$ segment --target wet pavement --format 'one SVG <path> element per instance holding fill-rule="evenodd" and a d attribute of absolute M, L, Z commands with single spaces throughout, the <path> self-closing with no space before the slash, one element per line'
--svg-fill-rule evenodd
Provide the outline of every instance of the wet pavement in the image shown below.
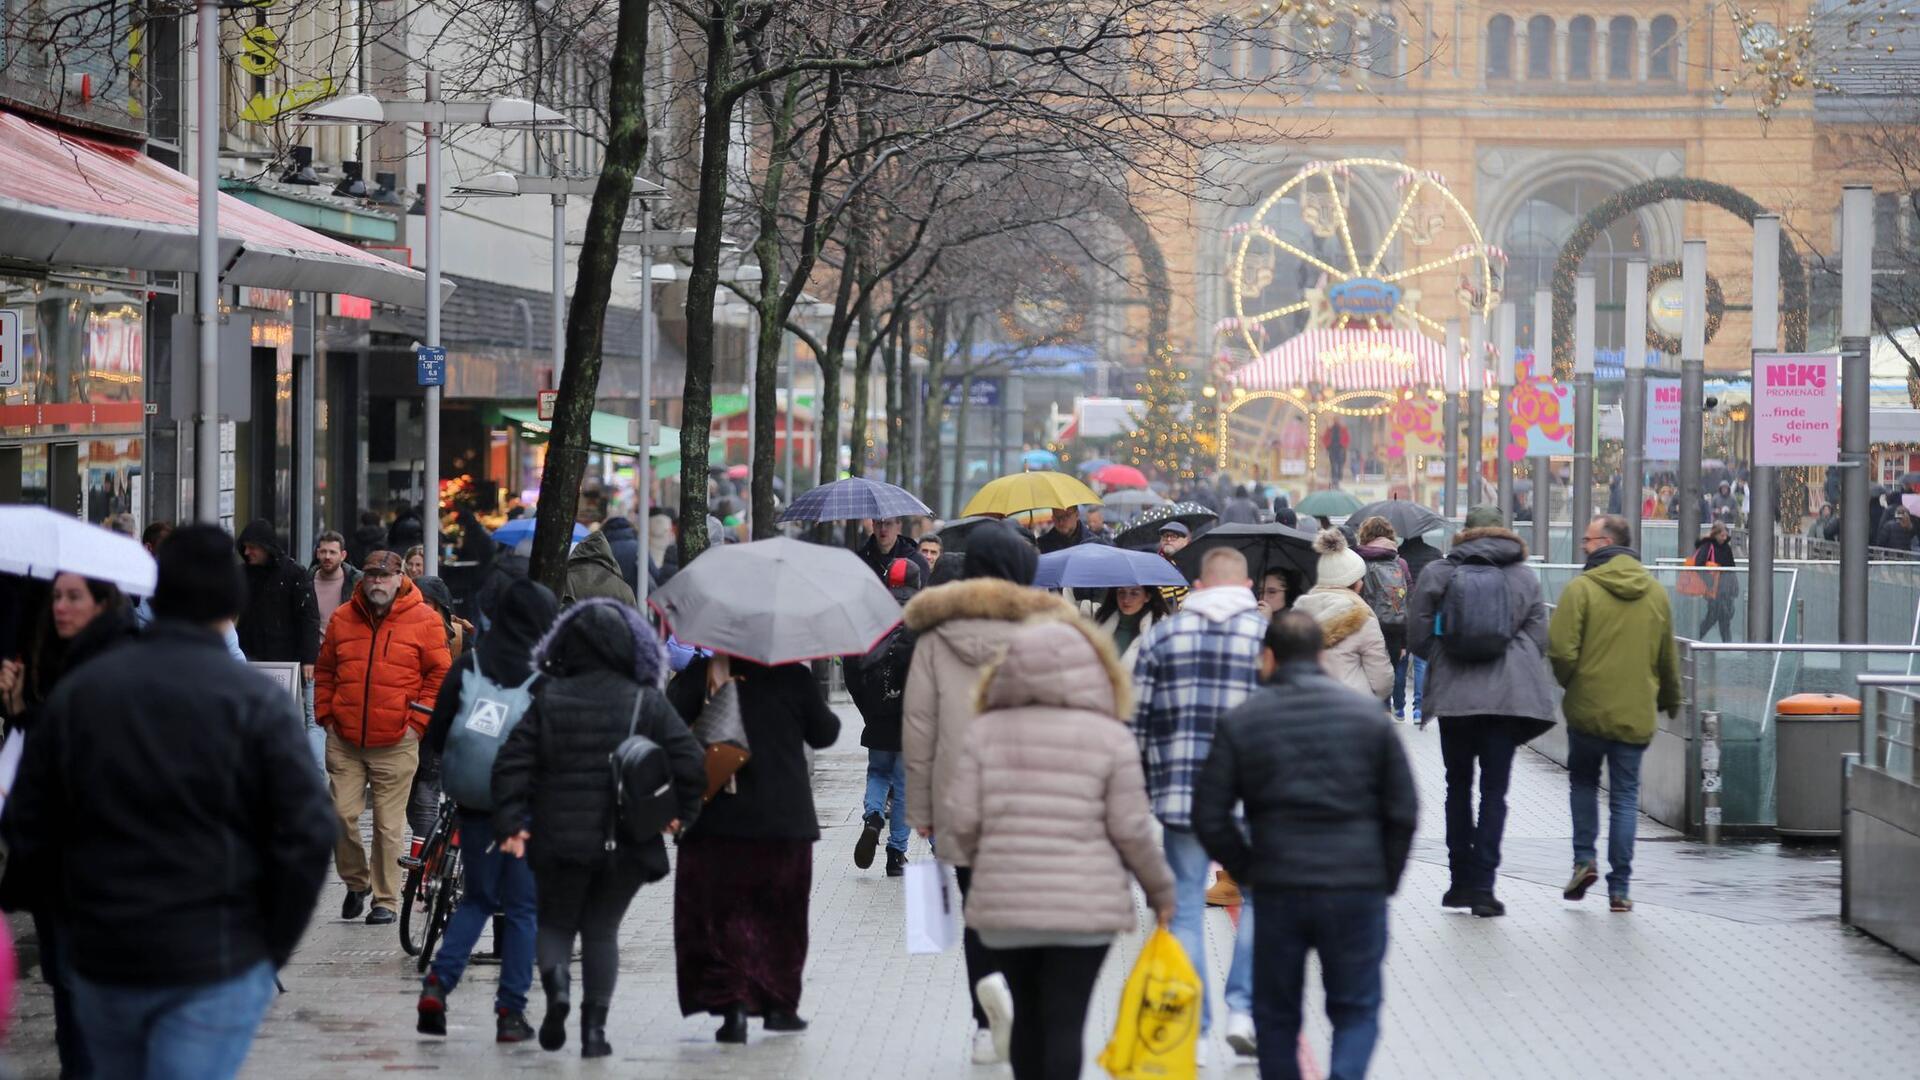
<path fill-rule="evenodd" d="M 1422 827 L 1402 892 L 1394 901 L 1381 1040 L 1371 1075 L 1382 1079 L 1556 1077 L 1578 1072 L 1627 1077 L 1913 1077 L 1920 1058 L 1920 966 L 1837 924 L 1839 859 L 1832 848 L 1749 844 L 1707 848 L 1642 818 L 1631 915 L 1610 915 L 1600 889 L 1579 905 L 1559 899 L 1570 858 L 1565 772 L 1527 751 L 1515 762 L 1501 891 L 1510 915 L 1486 921 L 1436 906 L 1446 883 L 1438 732 L 1403 729 L 1423 799 Z M 967 1065 L 970 1027 L 959 956 L 908 957 L 904 950 L 898 881 L 851 865 L 865 767 L 855 719 L 837 746 L 816 759 L 816 788 L 823 829 L 811 902 L 813 937 L 802 1010 L 814 1023 L 803 1035 L 766 1036 L 757 1028 L 746 1048 L 716 1046 L 710 1017 L 680 1018 L 674 996 L 670 889 L 643 888 L 622 929 L 622 974 L 609 1026 L 613 1058 L 582 1063 L 574 1041 L 558 1054 L 493 1044 L 490 1003 L 498 968 L 478 966 L 453 998 L 448 1039 L 420 1037 L 412 1031 L 417 979 L 392 930 L 336 920 L 342 889 L 330 883 L 310 935 L 283 974 L 287 987 L 264 1026 L 244 1075 L 270 1080 L 404 1073 L 476 1078 L 518 1075 L 767 1078 L 991 1078 L 1007 1071 Z M 23 985 L 12 1042 L 12 1061 L 28 1076 L 53 1076 L 50 997 L 38 982 Z M 1089 1063 L 1112 1026 L 1120 985 L 1140 942 L 1137 933 L 1121 940 L 1108 958 L 1088 1025 Z M 1217 1012 L 1232 930 L 1227 912 L 1211 911 L 1209 954 Z M 1212 1076 L 1254 1076 L 1216 1043 Z M 1324 1017 L 1313 1012 L 1307 1030 L 1324 1067 L 1329 1032 Z"/>

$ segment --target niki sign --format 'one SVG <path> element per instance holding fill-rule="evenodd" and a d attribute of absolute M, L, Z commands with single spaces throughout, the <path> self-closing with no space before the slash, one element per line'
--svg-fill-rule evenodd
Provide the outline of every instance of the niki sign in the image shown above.
<path fill-rule="evenodd" d="M 1755 354 L 1754 359 L 1754 463 L 1762 466 L 1833 465 L 1838 461 L 1839 427 L 1837 356 L 1830 354 Z"/>
<path fill-rule="evenodd" d="M 1681 454 L 1681 380 L 1672 378 L 1650 378 L 1645 379 L 1646 400 L 1645 437 L 1643 455 L 1649 461 L 1662 462 L 1679 461 Z"/>

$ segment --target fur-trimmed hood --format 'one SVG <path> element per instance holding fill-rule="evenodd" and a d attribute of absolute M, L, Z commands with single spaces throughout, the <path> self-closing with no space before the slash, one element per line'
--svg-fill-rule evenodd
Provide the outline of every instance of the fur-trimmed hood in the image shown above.
<path fill-rule="evenodd" d="M 994 578 L 979 578 L 953 582 L 923 590 L 906 605 L 903 615 L 906 626 L 917 633 L 925 633 L 953 621 L 970 619 L 1016 622 L 1047 612 L 1072 613 L 1071 605 L 1058 596 L 1041 590 Z"/>
<path fill-rule="evenodd" d="M 1098 712 L 1119 719 L 1130 716 L 1132 707 L 1132 677 L 1122 667 L 1109 639 L 1084 617 L 1070 611 L 1048 611 L 1028 618 L 1007 644 L 1003 658 L 985 666 L 974 694 L 977 712 L 1027 706 L 1049 706 Z"/>
<path fill-rule="evenodd" d="M 1524 540 L 1516 533 L 1504 527 L 1491 526 L 1463 530 L 1453 538 L 1449 558 L 1456 562 L 1471 558 L 1497 565 L 1524 562 L 1528 556 L 1528 549 Z"/>
<path fill-rule="evenodd" d="M 1324 649 L 1332 649 L 1357 632 L 1377 617 L 1365 600 L 1351 590 L 1316 587 L 1294 603 L 1294 608 L 1313 617 L 1321 625 Z"/>

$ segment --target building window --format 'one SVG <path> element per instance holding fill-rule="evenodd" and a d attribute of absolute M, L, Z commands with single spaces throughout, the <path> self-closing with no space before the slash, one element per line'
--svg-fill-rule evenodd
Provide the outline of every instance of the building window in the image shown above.
<path fill-rule="evenodd" d="M 1487 79 L 1507 79 L 1513 77 L 1513 55 L 1514 21 L 1510 16 L 1498 15 L 1489 20 L 1487 27 L 1485 74 Z"/>
<path fill-rule="evenodd" d="M 1371 17 L 1368 24 L 1367 47 L 1367 68 L 1375 76 L 1389 78 L 1395 77 L 1401 73 L 1398 61 L 1398 30 L 1397 21 L 1391 14 L 1383 13 Z"/>
<path fill-rule="evenodd" d="M 1610 80 L 1629 81 L 1634 78 L 1634 61 L 1636 49 L 1637 24 L 1633 18 L 1628 16 L 1616 16 L 1609 21 L 1607 76 Z"/>
<path fill-rule="evenodd" d="M 1526 74 L 1529 79 L 1542 80 L 1551 79 L 1553 74 L 1554 22 L 1550 16 L 1538 15 L 1531 18 L 1527 25 L 1527 63 Z"/>
<path fill-rule="evenodd" d="M 1255 81 L 1263 81 L 1277 73 L 1277 57 L 1271 31 L 1263 29 L 1253 34 L 1248 46 L 1247 69 L 1248 78 Z"/>
<path fill-rule="evenodd" d="M 1616 184 L 1593 180 L 1572 180 L 1549 183 L 1528 197 L 1505 228 L 1499 242 L 1510 258 L 1503 281 L 1505 295 L 1530 299 L 1538 288 L 1551 288 L 1560 249 L 1585 214 L 1616 191 Z M 1596 344 L 1603 349 L 1620 348 L 1624 342 L 1624 306 L 1626 264 L 1633 255 L 1647 255 L 1645 224 L 1637 211 L 1616 221 L 1596 236 L 1580 269 L 1595 274 L 1597 313 Z M 1531 303 L 1520 303 L 1521 342 L 1531 342 Z"/>
<path fill-rule="evenodd" d="M 1592 78 L 1593 43 L 1595 27 L 1594 19 L 1586 16 L 1578 16 L 1570 22 L 1568 34 L 1568 80 L 1588 80 Z"/>
<path fill-rule="evenodd" d="M 1222 76 L 1232 76 L 1234 72 L 1234 63 L 1237 43 L 1234 26 L 1223 20 L 1212 23 L 1209 29 L 1209 61 L 1215 72 Z"/>
<path fill-rule="evenodd" d="M 1678 46 L 1676 20 L 1670 16 L 1662 15 L 1653 20 L 1650 27 L 1648 68 L 1650 78 L 1671 80 L 1675 77 L 1676 63 L 1675 52 Z"/>

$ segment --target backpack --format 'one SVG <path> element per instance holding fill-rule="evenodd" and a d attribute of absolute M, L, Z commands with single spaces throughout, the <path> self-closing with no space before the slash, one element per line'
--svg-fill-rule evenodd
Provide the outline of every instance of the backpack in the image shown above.
<path fill-rule="evenodd" d="M 1503 568 L 1480 559 L 1467 559 L 1459 562 L 1441 599 L 1435 618 L 1434 633 L 1448 656 L 1461 661 L 1482 662 L 1501 658 L 1514 633 L 1509 587 Z"/>
<path fill-rule="evenodd" d="M 1399 558 L 1366 561 L 1361 595 L 1374 612 L 1384 632 L 1405 631 L 1408 586 L 1407 576 Z"/>
<path fill-rule="evenodd" d="M 609 755 L 610 779 L 614 803 L 605 841 L 605 850 L 614 851 L 622 840 L 635 845 L 657 837 L 679 815 L 671 764 L 666 750 L 651 738 L 638 733 L 637 726 L 645 693 L 644 689 L 636 693 L 629 725 L 629 733 Z"/>
<path fill-rule="evenodd" d="M 461 699 L 466 707 L 450 728 L 440 764 L 442 790 L 464 809 L 487 811 L 492 809 L 491 774 L 499 749 L 530 707 L 537 671 L 517 686 L 501 687 L 483 674 L 476 664 L 462 672 Z"/>

